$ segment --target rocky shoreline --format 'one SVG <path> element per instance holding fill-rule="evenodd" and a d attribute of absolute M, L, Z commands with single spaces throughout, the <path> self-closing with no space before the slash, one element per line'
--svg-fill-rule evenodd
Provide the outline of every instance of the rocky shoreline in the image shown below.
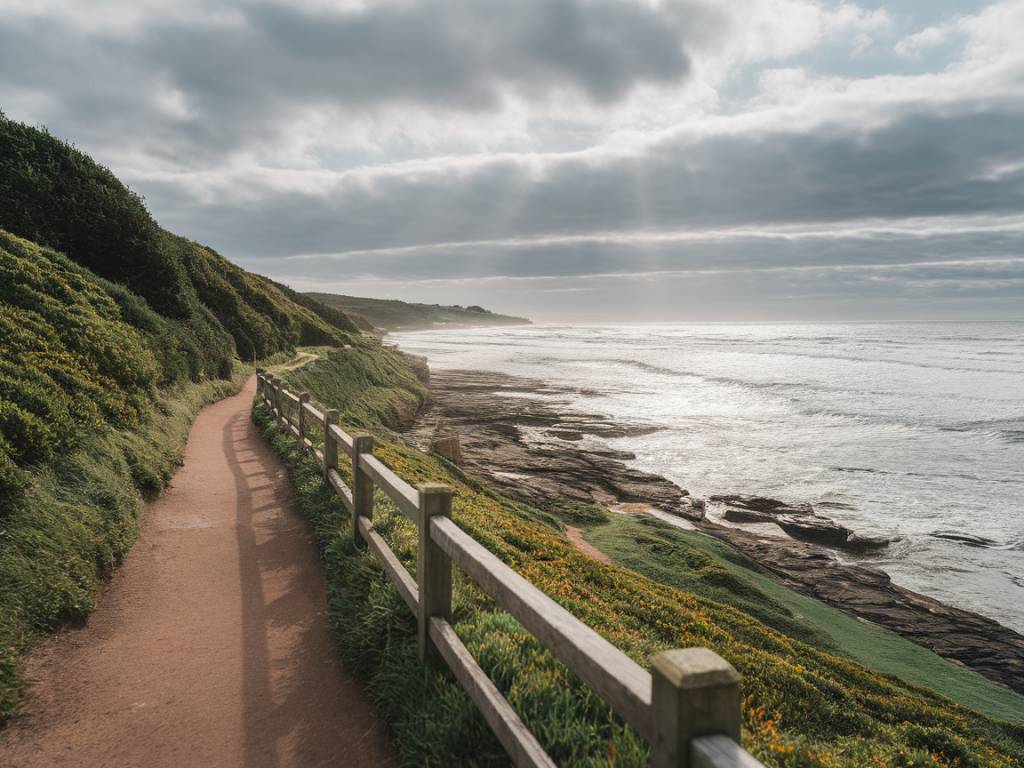
<path fill-rule="evenodd" d="M 621 511 L 660 510 L 686 521 L 692 527 L 727 542 L 782 579 L 790 587 L 865 620 L 884 626 L 952 661 L 968 667 L 1020 693 L 1024 693 L 1024 636 L 986 617 L 947 605 L 894 584 L 879 568 L 840 561 L 835 551 L 857 552 L 886 546 L 887 540 L 861 536 L 806 506 L 788 505 L 779 500 L 725 493 L 710 497 L 718 522 L 706 515 L 705 503 L 665 478 L 628 466 L 632 454 L 608 449 L 602 439 L 649 433 L 650 427 L 614 423 L 601 416 L 568 409 L 569 398 L 583 391 L 554 387 L 542 381 L 487 372 L 450 370 L 430 372 L 430 399 L 407 433 L 419 447 L 459 452 L 460 463 L 468 472 L 489 480 L 510 495 L 543 508 L 567 500 L 597 504 Z M 778 530 L 778 535 L 765 535 L 764 528 Z"/>

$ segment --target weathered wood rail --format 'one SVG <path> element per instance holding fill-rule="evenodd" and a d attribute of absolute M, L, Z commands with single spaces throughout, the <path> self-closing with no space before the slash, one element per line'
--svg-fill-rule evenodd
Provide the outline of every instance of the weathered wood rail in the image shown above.
<path fill-rule="evenodd" d="M 708 648 L 671 649 L 655 656 L 648 672 L 487 550 L 450 520 L 452 492 L 446 485 L 428 483 L 413 488 L 373 455 L 373 436 L 349 435 L 337 426 L 337 411 L 322 412 L 309 403 L 309 395 L 287 391 L 282 380 L 260 370 L 258 374 L 257 398 L 272 410 L 279 425 L 295 437 L 301 451 L 314 457 L 323 471 L 324 481 L 332 486 L 352 515 L 352 540 L 374 552 L 404 602 L 418 618 L 420 659 L 452 673 L 478 708 L 516 766 L 554 766 L 553 761 L 459 639 L 451 623 L 452 569 L 457 566 L 596 692 L 651 745 L 651 765 L 660 768 L 764 768 L 740 746 L 740 677 L 733 667 Z M 372 526 L 375 486 L 381 489 L 420 531 L 415 580 Z M 338 458 L 343 452 L 351 462 L 352 488 L 338 472 Z M 323 450 L 319 451 L 307 435 L 315 423 L 324 432 Z"/>

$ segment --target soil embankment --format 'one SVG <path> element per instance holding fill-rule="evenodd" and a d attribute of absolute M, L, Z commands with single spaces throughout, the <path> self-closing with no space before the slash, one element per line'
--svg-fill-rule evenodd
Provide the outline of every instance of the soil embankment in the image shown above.
<path fill-rule="evenodd" d="M 948 659 L 963 665 L 1024 694 L 1024 637 L 997 622 L 970 611 L 958 609 L 893 584 L 885 572 L 868 565 L 840 561 L 832 548 L 707 521 L 699 504 L 692 504 L 687 492 L 665 478 L 637 470 L 626 463 L 633 456 L 603 447 L 600 438 L 628 436 L 651 428 L 611 422 L 603 417 L 568 409 L 570 392 L 538 381 L 489 372 L 442 370 L 431 372 L 431 402 L 409 433 L 417 444 L 427 448 L 436 429 L 459 434 L 465 469 L 498 485 L 510 495 L 544 508 L 568 500 L 599 504 L 615 511 L 642 503 L 684 518 L 699 530 L 723 540 L 779 577 L 788 587 L 894 631 Z"/>
<path fill-rule="evenodd" d="M 29 657 L 28 679 L 34 682 L 21 712 L 0 735 L 0 764 L 14 768 L 41 766 L 145 766 L 152 768 L 191 766 L 282 768 L 289 766 L 384 766 L 397 764 L 383 727 L 357 681 L 341 667 L 330 637 L 323 580 L 314 543 L 295 507 L 285 471 L 249 419 L 255 379 L 241 393 L 202 410 L 191 431 L 183 466 L 168 491 L 144 510 L 141 536 L 101 597 L 98 608 L 84 626 L 59 632 Z"/>

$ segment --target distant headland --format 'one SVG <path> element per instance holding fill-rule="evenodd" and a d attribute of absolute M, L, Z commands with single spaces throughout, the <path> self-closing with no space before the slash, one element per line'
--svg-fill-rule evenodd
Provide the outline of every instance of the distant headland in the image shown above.
<path fill-rule="evenodd" d="M 372 329 L 381 332 L 423 330 L 438 328 L 460 328 L 531 324 L 529 319 L 498 314 L 479 306 L 467 306 L 412 303 L 395 300 L 368 298 L 326 293 L 311 292 L 306 295 L 325 305 L 342 310 L 357 321 L 364 320 L 368 330 Z"/>

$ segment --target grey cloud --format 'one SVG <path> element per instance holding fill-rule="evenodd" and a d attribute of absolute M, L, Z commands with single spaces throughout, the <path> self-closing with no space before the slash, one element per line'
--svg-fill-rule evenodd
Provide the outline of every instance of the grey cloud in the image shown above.
<path fill-rule="evenodd" d="M 654 277 L 667 272 L 692 273 L 731 273 L 767 271 L 845 270 L 904 276 L 917 269 L 931 274 L 985 275 L 1008 274 L 1024 276 L 1024 231 L 1012 233 L 977 233 L 926 237 L 890 236 L 869 238 L 842 236 L 794 240 L 781 237 L 739 237 L 735 239 L 641 246 L 625 244 L 596 243 L 512 248 L 479 247 L 395 255 L 361 254 L 339 259 L 319 257 L 282 263 L 277 259 L 250 259 L 254 268 L 301 272 L 313 279 L 371 277 L 394 280 L 439 280 L 480 279 L 501 276 L 513 279 L 536 278 L 585 278 L 592 275 Z"/>
<path fill-rule="evenodd" d="M 598 105 L 622 99 L 638 84 L 675 82 L 686 78 L 690 65 L 679 26 L 657 8 L 623 0 L 435 0 L 421 3 L 379 3 L 359 12 L 303 11 L 282 3 L 238 4 L 244 23 L 236 25 L 158 21 L 131 36 L 87 35 L 57 19 L 0 20 L 0 88 L 43 90 L 54 104 L 47 117 L 50 127 L 101 147 L 125 132 L 155 155 L 199 165 L 220 154 L 245 149 L 245 143 L 278 137 L 308 108 L 336 107 L 349 117 L 384 104 L 414 104 L 430 109 L 470 113 L 498 109 L 507 93 L 545 99 L 559 89 L 574 90 Z M 171 120 L 153 106 L 152 91 L 159 86 L 178 89 L 194 114 L 190 119 Z"/>
<path fill-rule="evenodd" d="M 837 128 L 812 134 L 782 132 L 666 142 L 641 155 L 598 161 L 576 158 L 554 162 L 539 176 L 527 165 L 509 159 L 493 160 L 471 170 L 462 168 L 374 178 L 372 184 L 348 182 L 325 194 L 267 191 L 262 203 L 247 208 L 228 202 L 191 206 L 188 190 L 169 183 L 146 183 L 145 188 L 156 211 L 173 213 L 189 223 L 194 235 L 234 252 L 267 256 L 425 245 L 445 242 L 549 237 L 569 234 L 810 223 L 818 225 L 870 218 L 891 219 L 973 214 L 1018 214 L 1024 210 L 1024 167 L 987 177 L 989 169 L 1019 162 L 1024 113 L 1005 108 L 957 115 L 912 115 L 869 133 Z"/>

